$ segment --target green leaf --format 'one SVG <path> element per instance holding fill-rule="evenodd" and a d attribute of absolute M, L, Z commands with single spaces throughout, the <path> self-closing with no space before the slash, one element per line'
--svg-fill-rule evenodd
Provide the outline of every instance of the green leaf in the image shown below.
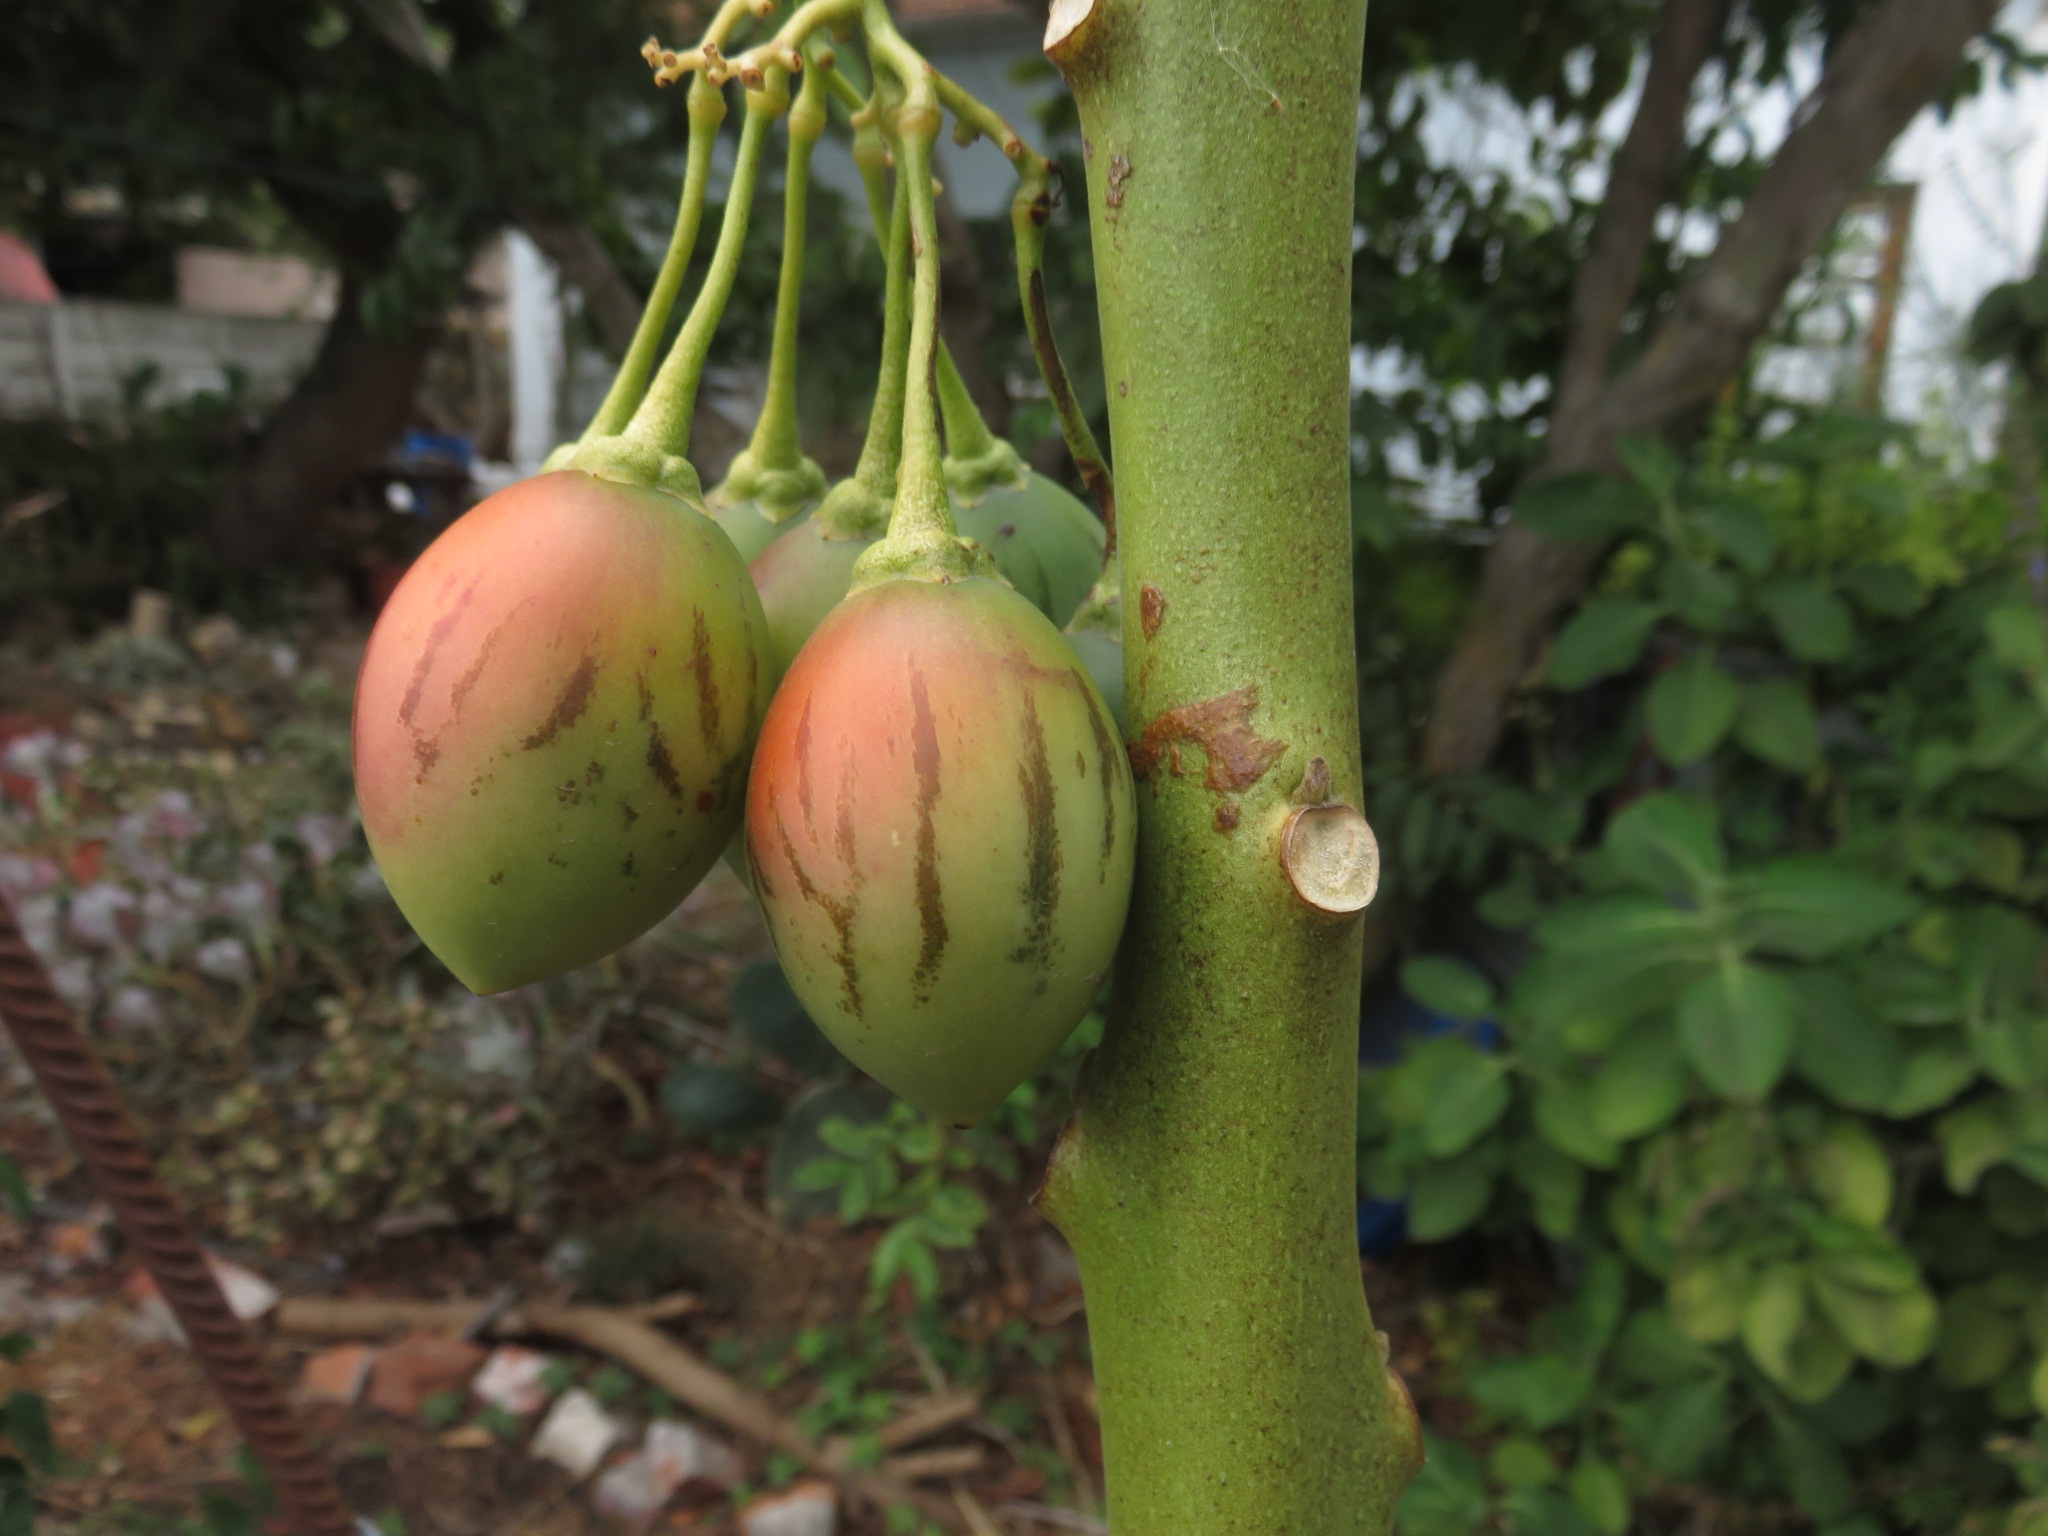
<path fill-rule="evenodd" d="M 1810 1261 L 1809 1278 L 1814 1299 L 1853 1351 L 1881 1366 L 1900 1368 L 1919 1362 L 1933 1348 L 1939 1324 L 1938 1308 L 1907 1257 L 1896 1250 L 1854 1248 L 1816 1253 Z M 1898 1284 L 1902 1270 L 1906 1284 Z"/>
<path fill-rule="evenodd" d="M 1568 1487 L 1572 1499 L 1598 1536 L 1626 1536 L 1632 1523 L 1633 1507 L 1627 1484 L 1618 1470 L 1604 1461 L 1588 1456 L 1580 1461 L 1571 1474 Z"/>
<path fill-rule="evenodd" d="M 1943 1299 L 1934 1359 L 1935 1373 L 1944 1384 L 1956 1390 L 1984 1389 L 2003 1375 L 2018 1353 L 2023 1339 L 2019 1323 L 2010 1311 L 1998 1305 L 1986 1286 L 1966 1286 L 1953 1291 Z"/>
<path fill-rule="evenodd" d="M 1463 1230 L 1479 1217 L 1489 1203 L 1498 1159 L 1482 1146 L 1449 1160 L 1426 1165 L 1417 1177 L 1409 1195 L 1408 1223 L 1411 1236 L 1418 1242 L 1440 1241 Z"/>
<path fill-rule="evenodd" d="M 1462 1153 L 1497 1123 L 1510 1103 L 1510 1091 L 1501 1059 L 1473 1051 L 1457 1071 L 1442 1079 L 1420 1125 L 1423 1148 L 1432 1157 L 1443 1158 Z"/>
<path fill-rule="evenodd" d="M 1816 578 L 1786 578 L 1766 585 L 1758 594 L 1763 608 L 1789 652 L 1803 661 L 1832 662 L 1844 660 L 1852 653 L 1855 643 L 1853 616 L 1845 603 Z"/>
<path fill-rule="evenodd" d="M 1737 684 L 1717 665 L 1711 652 L 1700 649 L 1660 675 L 1648 693 L 1647 710 L 1652 739 L 1661 757 L 1675 766 L 1685 766 L 1708 756 L 1732 729 L 1741 695 Z"/>
<path fill-rule="evenodd" d="M 1633 883 L 1660 894 L 1698 897 L 1717 886 L 1726 865 L 1713 806 L 1701 800 L 1674 793 L 1657 793 L 1635 801 L 1611 821 L 1602 846 L 1617 872 Z"/>
<path fill-rule="evenodd" d="M 675 1068 L 662 1085 L 661 1102 L 668 1115 L 685 1134 L 706 1136 L 736 1134 L 771 1123 L 779 1109 L 777 1101 L 742 1072 L 730 1067 L 687 1062 Z"/>
<path fill-rule="evenodd" d="M 4 1154 L 0 1154 L 0 1194 L 15 1219 L 20 1222 L 27 1222 L 33 1214 L 34 1204 L 28 1185 L 16 1164 Z"/>
<path fill-rule="evenodd" d="M 1507 1528 L 1522 1536 L 1593 1536 L 1590 1526 L 1575 1505 L 1560 1491 L 1548 1488 L 1510 1490 L 1501 1500 L 1501 1511 Z"/>
<path fill-rule="evenodd" d="M 1772 766 L 1800 775 L 1811 771 L 1821 760 L 1817 720 L 1808 694 L 1796 680 L 1785 677 L 1771 677 L 1746 687 L 1736 725 L 1736 739 L 1754 756 Z"/>
<path fill-rule="evenodd" d="M 1675 499 L 1683 468 L 1676 453 L 1662 437 L 1652 434 L 1626 434 L 1616 442 L 1616 454 L 1635 482 L 1660 503 L 1669 504 Z"/>
<path fill-rule="evenodd" d="M 1913 1051 L 1907 1055 L 1901 1069 L 1898 1085 L 1884 1112 L 1893 1119 L 1908 1119 L 1927 1112 L 1949 1102 L 1979 1075 L 1979 1066 L 1974 1056 L 1954 1045 L 1939 1044 Z"/>
<path fill-rule="evenodd" d="M 1841 1106 L 1872 1113 L 1886 1110 L 1898 1089 L 1906 1054 L 1894 1027 L 1876 1014 L 1839 971 L 1814 969 L 1797 972 L 1788 978 L 1798 1004 L 1798 1035 L 1794 1050 L 1794 1070 Z"/>
<path fill-rule="evenodd" d="M 1882 1145 L 1861 1122 L 1844 1118 L 1833 1120 L 1808 1152 L 1809 1173 L 1814 1190 L 1830 1213 L 1848 1222 L 1875 1229 L 1883 1226 L 1889 1217 L 1894 1190 L 1893 1166 Z"/>
<path fill-rule="evenodd" d="M 2027 674 L 2048 673 L 2048 631 L 2039 612 L 2030 605 L 2010 604 L 1992 610 L 1984 619 L 1984 631 L 1994 657 L 2008 667 Z"/>
<path fill-rule="evenodd" d="M 1547 1487 L 1557 1481 L 1559 1468 L 1541 1442 L 1527 1436 L 1510 1436 L 1496 1445 L 1489 1459 L 1489 1471 L 1494 1480 L 1510 1488 L 1526 1488 Z"/>
<path fill-rule="evenodd" d="M 1840 573 L 1843 584 L 1860 605 L 1869 613 L 1884 618 L 1900 619 L 1908 617 L 1921 607 L 1922 591 L 1919 583 L 1910 571 L 1895 565 L 1863 564 L 1850 567 Z"/>
<path fill-rule="evenodd" d="M 61 1462 L 54 1443 L 43 1398 L 28 1390 L 14 1390 L 0 1408 L 0 1430 L 22 1458 L 39 1471 L 46 1473 L 56 1472 Z"/>
<path fill-rule="evenodd" d="M 1634 1028 L 1611 1053 L 1596 1072 L 1591 1085 L 1591 1106 L 1594 1126 L 1603 1137 L 1620 1142 L 1632 1140 L 1664 1125 L 1677 1113 L 1685 1098 L 1685 1067 L 1678 1040 L 1667 1021 L 1658 1019 Z"/>
<path fill-rule="evenodd" d="M 1490 1511 L 1481 1464 L 1468 1450 L 1425 1432 L 1425 1463 L 1402 1497 L 1397 1510 L 1397 1524 L 1402 1536 L 1474 1536 L 1487 1522 Z"/>
<path fill-rule="evenodd" d="M 1732 492 L 1716 499 L 1701 515 L 1701 521 L 1715 544 L 1749 575 L 1757 576 L 1769 569 L 1778 545 L 1777 530 L 1769 514 L 1753 502 Z"/>
<path fill-rule="evenodd" d="M 1959 1195 L 1972 1195 L 1985 1171 L 2005 1160 L 2020 1139 L 2010 1103 L 2003 1098 L 1981 1099 L 1945 1113 L 1936 1123 L 1936 1134 L 1942 1145 L 1945 1175 L 1950 1188 Z"/>
<path fill-rule="evenodd" d="M 1679 1033 L 1689 1060 L 1707 1083 L 1725 1096 L 1744 1102 L 1758 1102 L 1770 1093 L 1789 1063 L 1796 1034 L 1796 1015 L 1792 991 L 1779 976 L 1745 963 L 1724 963 L 1689 987 L 1679 1003 Z"/>
<path fill-rule="evenodd" d="M 1472 1397 L 1497 1418 L 1541 1433 L 1575 1416 L 1588 1400 L 1594 1384 L 1593 1372 L 1549 1352 L 1491 1360 L 1473 1368 L 1467 1380 Z"/>
<path fill-rule="evenodd" d="M 1539 1085 L 1533 1103 L 1533 1116 L 1538 1132 L 1557 1150 L 1580 1163 L 1596 1168 L 1609 1169 L 1619 1165 L 1621 1150 L 1617 1143 L 1600 1134 L 1592 1122 L 1589 1087 L 1584 1083 L 1559 1078 Z"/>
<path fill-rule="evenodd" d="M 1782 1385 L 1792 1376 L 1792 1349 L 1807 1319 L 1805 1275 L 1802 1265 L 1782 1262 L 1766 1266 L 1751 1286 L 1741 1311 L 1740 1334 L 1750 1356 L 1768 1377 Z"/>
<path fill-rule="evenodd" d="M 1661 605 L 1620 598 L 1595 598 L 1587 602 L 1558 635 L 1548 665 L 1548 682 L 1559 690 L 1572 691 L 1633 667 L 1664 610 Z"/>
<path fill-rule="evenodd" d="M 1512 505 L 1512 518 L 1543 537 L 1566 542 L 1602 542 L 1649 525 L 1651 507 L 1638 489 L 1608 475 L 1584 472 L 1543 480 L 1518 493 Z"/>
<path fill-rule="evenodd" d="M 1673 1328 L 1684 1338 L 1699 1344 L 1719 1344 L 1734 1338 L 1740 1330 L 1752 1278 L 1752 1265 L 1737 1255 L 1707 1252 L 1686 1255 L 1672 1271 L 1667 1286 L 1667 1308 Z"/>
<path fill-rule="evenodd" d="M 1720 631 L 1742 604 L 1742 591 L 1735 579 L 1719 568 L 1682 557 L 1668 559 L 1658 577 L 1658 593 L 1683 622 L 1697 630 L 1710 633 Z"/>
<path fill-rule="evenodd" d="M 1829 1521 L 1852 1512 L 1857 1491 L 1846 1462 L 1839 1450 L 1814 1428 L 1786 1411 L 1771 1413 L 1780 1464 L 1796 1502 L 1804 1512 L 1816 1520 Z"/>
<path fill-rule="evenodd" d="M 1690 1477 L 1728 1435 L 1727 1384 L 1717 1376 L 1682 1383 L 1665 1389 L 1652 1400 L 1643 1417 L 1642 1449 L 1654 1467 L 1672 1478 Z"/>
<path fill-rule="evenodd" d="M 1755 872 L 1738 877 L 1734 885 L 1742 938 L 1750 947 L 1805 960 L 1817 960 L 1864 945 L 1904 924 L 1916 914 L 1919 904 L 1899 887 L 1827 859 L 1802 857 L 1776 860 Z"/>
<path fill-rule="evenodd" d="M 1487 1017 L 1496 1009 L 1496 994 L 1491 980 L 1468 963 L 1450 956 L 1427 955 L 1408 960 L 1400 969 L 1401 984 L 1412 998 L 1445 1017 L 1468 1022 Z"/>
<path fill-rule="evenodd" d="M 1529 1195 L 1537 1228 L 1555 1241 L 1569 1241 L 1577 1227 L 1579 1210 L 1585 1186 L 1585 1168 L 1539 1137 L 1524 1137 L 1516 1143 L 1505 1168 L 1510 1178 Z"/>

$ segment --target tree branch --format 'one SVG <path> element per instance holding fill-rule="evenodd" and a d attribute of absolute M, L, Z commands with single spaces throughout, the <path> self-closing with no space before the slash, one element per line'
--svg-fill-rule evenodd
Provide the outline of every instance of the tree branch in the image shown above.
<path fill-rule="evenodd" d="M 1613 157 L 1606 191 L 1576 276 L 1568 314 L 1565 350 L 1550 415 L 1552 431 L 1585 411 L 1599 395 L 1623 322 L 1636 295 L 1658 212 L 1667 199 L 1686 146 L 1686 121 L 1696 79 L 1723 33 L 1731 0 L 1666 0 L 1652 41 L 1641 97 L 1626 136 Z"/>
<path fill-rule="evenodd" d="M 1685 286 L 1639 358 L 1604 388 L 1577 420 L 1555 424 L 1539 478 L 1611 468 L 1616 440 L 1633 432 L 1677 433 L 1691 426 L 1740 370 L 1802 266 L 1816 252 L 1852 197 L 1865 187 L 1890 144 L 1955 71 L 1970 40 L 1991 24 L 2001 0 L 1883 0 L 1838 46 L 1785 143 L 1737 218 Z M 1605 546 L 1550 542 L 1511 522 L 1488 552 L 1479 594 L 1453 653 L 1440 673 L 1423 755 L 1425 771 L 1437 775 L 1474 770 L 1488 759 L 1503 729 L 1507 699 L 1534 663 L 1551 624 L 1597 569 Z"/>

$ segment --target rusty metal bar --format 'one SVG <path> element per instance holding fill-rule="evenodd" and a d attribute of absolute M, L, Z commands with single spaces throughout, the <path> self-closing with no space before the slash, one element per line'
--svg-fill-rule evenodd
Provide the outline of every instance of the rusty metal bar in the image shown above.
<path fill-rule="evenodd" d="M 235 1424 L 273 1482 L 283 1514 L 297 1536 L 358 1536 L 358 1530 L 325 1463 L 277 1384 L 265 1368 L 255 1338 L 231 1310 L 174 1197 L 161 1181 L 106 1066 L 52 986 L 47 970 L 25 940 L 9 901 L 0 897 L 0 1018 L 37 1080 L 79 1157 L 180 1324 Z"/>

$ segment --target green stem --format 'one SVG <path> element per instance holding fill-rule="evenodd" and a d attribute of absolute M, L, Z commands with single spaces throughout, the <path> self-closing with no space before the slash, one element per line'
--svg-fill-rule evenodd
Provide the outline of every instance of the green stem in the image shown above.
<path fill-rule="evenodd" d="M 768 124 L 788 108 L 786 79 L 779 71 L 772 73 L 768 89 L 748 92 L 747 108 L 720 234 L 703 286 L 669 354 L 640 405 L 620 434 L 635 446 L 678 458 L 687 458 L 692 418 L 705 359 L 735 281 L 745 239 Z"/>
<path fill-rule="evenodd" d="M 1105 570 L 1109 570 L 1116 554 L 1118 533 L 1115 485 L 1111 472 L 1075 394 L 1051 327 L 1043 273 L 1044 234 L 1052 212 L 1049 163 L 1034 154 L 1020 171 L 1021 181 L 1011 209 L 1018 282 L 1027 334 L 1070 455 L 1102 514 L 1106 532 Z"/>
<path fill-rule="evenodd" d="M 933 70 L 898 34 L 883 0 L 863 0 L 862 21 L 877 68 L 888 67 L 903 87 L 904 101 L 896 116 L 899 193 L 907 191 L 911 248 L 914 259 L 901 462 L 888 536 L 879 561 L 864 556 L 863 565 L 870 573 L 909 574 L 910 566 L 896 563 L 903 556 L 918 564 L 960 565 L 963 560 L 946 489 L 934 383 L 938 342 L 939 252 L 931 154 L 942 124 Z"/>
<path fill-rule="evenodd" d="M 672 308 L 694 251 L 700 227 L 717 131 L 727 112 L 723 92 L 698 75 L 693 77 L 688 92 L 689 134 L 686 169 L 677 219 L 660 269 L 628 349 L 600 407 L 583 436 L 587 438 L 616 434 L 626 425 L 643 398 Z"/>
<path fill-rule="evenodd" d="M 1347 497 L 1349 294 L 1356 118 L 1364 9 L 1356 0 L 1294 0 L 1278 28 L 1271 0 L 1209 0 L 1199 23 L 1157 0 L 1098 0 L 1065 12 L 1048 50 L 1074 90 L 1091 156 L 1089 196 L 1110 413 L 1118 464 L 1125 605 L 1149 618 L 1125 629 L 1126 731 L 1136 740 L 1198 741 L 1183 773 L 1152 766 L 1139 796 L 1138 882 L 1119 954 L 1111 1018 L 1048 1171 L 1040 1199 L 1075 1248 L 1085 1284 L 1114 1532 L 1124 1536 L 1383 1536 L 1421 1450 L 1412 1408 L 1385 1368 L 1359 1278 L 1354 1205 L 1360 928 L 1297 897 L 1284 861 L 1294 793 L 1360 803 L 1361 782 Z"/>
<path fill-rule="evenodd" d="M 997 439 L 989 428 L 947 348 L 942 345 L 937 354 L 937 380 L 939 404 L 944 425 L 947 457 L 962 460 L 977 459 L 996 451 Z"/>
<path fill-rule="evenodd" d="M 809 174 L 813 152 L 825 126 L 825 71 L 815 67 L 805 72 L 798 97 L 788 116 L 789 147 L 785 178 L 784 240 L 779 277 L 776 314 L 764 404 L 750 445 L 756 469 L 794 471 L 804 463 L 798 428 L 796 389 L 798 341 L 804 274 Z"/>

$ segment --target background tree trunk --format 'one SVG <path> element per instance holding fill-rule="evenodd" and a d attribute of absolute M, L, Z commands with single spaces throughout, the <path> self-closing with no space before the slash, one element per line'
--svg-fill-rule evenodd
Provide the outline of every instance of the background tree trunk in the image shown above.
<path fill-rule="evenodd" d="M 1214 0 L 1195 8 L 1138 0 L 1061 0 L 1048 50 L 1074 87 L 1089 155 L 1088 190 L 1116 468 L 1125 612 L 1146 617 L 1126 633 L 1127 722 L 1140 779 L 1138 881 L 1118 963 L 1112 1016 L 1050 1165 L 1040 1199 L 1078 1254 L 1086 1295 L 1116 1536 L 1327 1536 L 1388 1531 L 1394 1502 L 1420 1460 L 1419 1431 L 1405 1392 L 1386 1370 L 1360 1282 L 1353 1198 L 1360 936 L 1357 920 L 1327 917 L 1293 894 L 1279 852 L 1295 793 L 1357 804 L 1360 784 L 1348 501 L 1349 278 L 1363 8 L 1358 0 L 1296 0 L 1283 23 L 1263 0 Z"/>
<path fill-rule="evenodd" d="M 1612 467 L 1616 441 L 1632 433 L 1684 434 L 1702 421 L 1715 396 L 1737 377 L 1801 268 L 1817 251 L 1851 199 L 1865 187 L 1894 139 L 1952 76 L 1969 42 L 1992 23 L 2002 0 L 1882 0 L 1835 50 L 1788 138 L 1739 215 L 1688 282 L 1635 361 L 1574 409 L 1554 416 L 1544 458 L 1532 480 Z M 1423 751 L 1425 771 L 1436 775 L 1474 770 L 1486 762 L 1500 738 L 1509 696 L 1530 671 L 1556 618 L 1580 593 L 1605 554 L 1605 545 L 1552 542 L 1510 522 L 1489 550 L 1474 607 L 1438 680 Z M 1625 310 L 1589 304 L 1584 319 L 1611 328 L 1598 350 L 1603 361 Z M 1596 343 L 1574 336 L 1567 350 L 1585 355 Z M 1614 190 L 1635 199 L 1641 188 L 1626 178 Z M 1680 5 L 1667 10 L 1667 34 Z"/>
<path fill-rule="evenodd" d="M 359 474 L 377 462 L 406 424 L 438 332 L 424 325 L 395 340 L 376 335 L 362 317 L 362 282 L 344 274 L 336 310 L 310 368 L 265 425 L 252 450 L 237 467 L 214 524 L 220 557 L 232 568 L 248 572 L 300 554 L 309 546 L 318 520 Z"/>

